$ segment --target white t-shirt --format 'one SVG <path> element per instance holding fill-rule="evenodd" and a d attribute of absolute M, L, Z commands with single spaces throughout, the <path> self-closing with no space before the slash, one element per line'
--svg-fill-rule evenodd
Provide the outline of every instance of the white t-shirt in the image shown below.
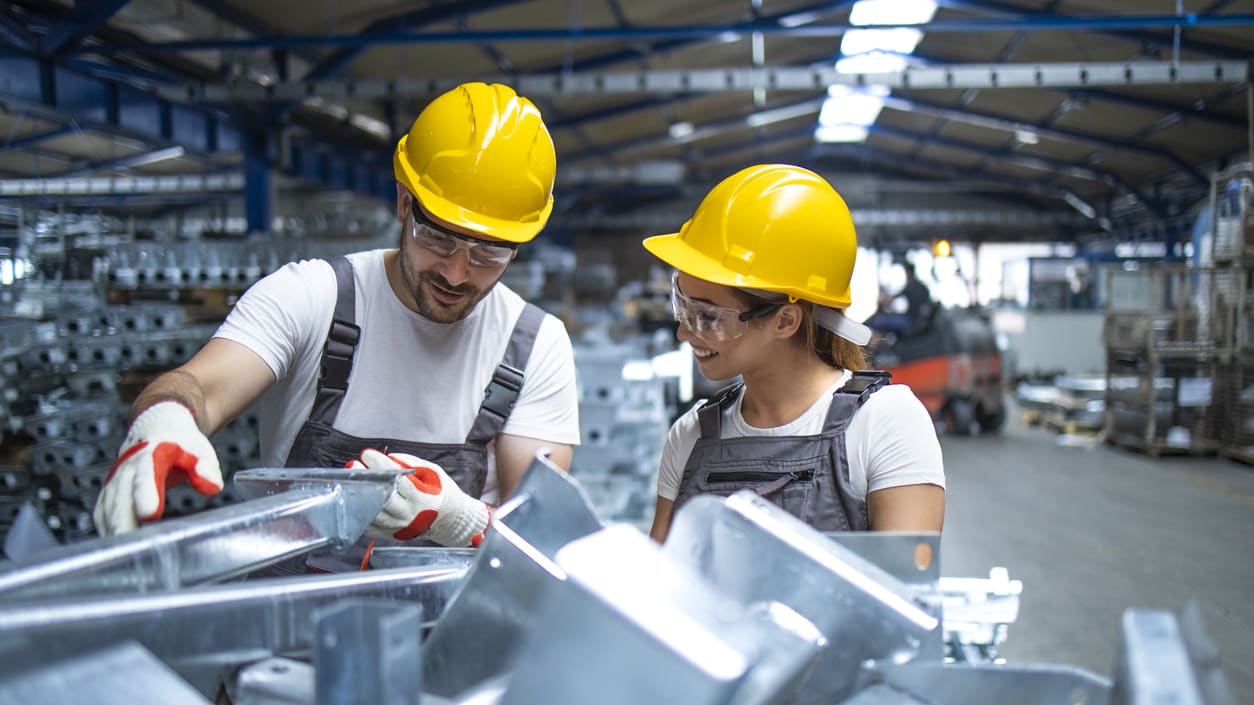
<path fill-rule="evenodd" d="M 854 415 L 846 431 L 846 446 L 851 484 L 856 495 L 863 500 L 871 492 L 891 487 L 918 484 L 945 486 L 942 454 L 933 423 L 925 407 L 906 385 L 892 384 L 874 392 Z M 852 377 L 847 370 L 842 378 L 826 390 L 798 419 L 779 427 L 759 428 L 748 425 L 741 412 L 743 392 L 723 410 L 722 437 L 815 435 L 821 433 L 830 407 L 832 394 Z M 671 500 L 676 498 L 685 465 L 700 434 L 698 403 L 673 424 L 663 450 L 658 481 L 658 496 Z"/>
<path fill-rule="evenodd" d="M 436 323 L 406 308 L 389 286 L 383 262 L 384 249 L 349 254 L 356 285 L 356 324 L 362 329 L 347 390 L 333 427 L 350 435 L 393 438 L 432 443 L 463 443 L 472 426 L 492 375 L 504 355 L 511 331 L 526 302 L 499 282 L 465 319 L 449 324 Z M 335 273 L 325 260 L 306 260 L 289 264 L 256 283 L 240 299 L 215 335 L 247 346 L 269 365 L 278 381 L 260 401 L 261 459 L 266 466 L 282 467 L 295 437 L 312 409 L 324 342 L 332 320 L 336 295 Z M 543 320 L 525 370 L 525 383 L 502 432 L 559 444 L 579 444 L 578 400 L 572 347 L 563 323 L 549 314 Z M 488 502 L 498 501 L 494 443 L 489 444 L 489 473 L 482 498 Z"/>

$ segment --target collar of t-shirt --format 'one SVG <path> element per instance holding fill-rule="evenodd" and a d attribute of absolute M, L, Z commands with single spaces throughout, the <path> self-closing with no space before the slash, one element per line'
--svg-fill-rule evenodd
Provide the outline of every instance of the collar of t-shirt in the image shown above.
<path fill-rule="evenodd" d="M 846 369 L 839 378 L 823 392 L 803 414 L 793 421 L 781 426 L 766 428 L 761 428 L 750 425 L 743 417 L 741 406 L 744 395 L 743 389 L 727 412 L 734 435 L 741 436 L 775 436 L 796 435 L 807 426 L 808 420 L 815 414 L 821 414 L 825 417 L 830 405 L 832 395 L 852 378 L 852 373 Z"/>

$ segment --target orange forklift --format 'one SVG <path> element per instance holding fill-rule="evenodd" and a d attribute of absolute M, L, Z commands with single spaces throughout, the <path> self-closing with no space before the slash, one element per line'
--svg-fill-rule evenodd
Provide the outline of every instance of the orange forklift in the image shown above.
<path fill-rule="evenodd" d="M 946 433 L 965 434 L 999 431 L 1005 422 L 1006 412 L 1000 353 L 990 321 L 980 310 L 936 307 L 923 326 L 907 335 L 875 335 L 869 347 L 872 367 L 892 372 L 892 382 L 908 385 L 923 403 L 940 428 Z"/>

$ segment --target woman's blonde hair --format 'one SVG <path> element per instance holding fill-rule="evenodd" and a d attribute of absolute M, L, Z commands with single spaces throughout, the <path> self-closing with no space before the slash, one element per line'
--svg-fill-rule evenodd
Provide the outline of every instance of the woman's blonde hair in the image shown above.
<path fill-rule="evenodd" d="M 840 336 L 819 324 L 814 314 L 815 304 L 804 300 L 796 302 L 802 308 L 802 321 L 794 340 L 807 349 L 824 363 L 834 368 L 855 371 L 869 368 L 864 348 Z M 734 294 L 745 304 L 754 308 L 772 302 L 739 289 L 733 289 Z"/>

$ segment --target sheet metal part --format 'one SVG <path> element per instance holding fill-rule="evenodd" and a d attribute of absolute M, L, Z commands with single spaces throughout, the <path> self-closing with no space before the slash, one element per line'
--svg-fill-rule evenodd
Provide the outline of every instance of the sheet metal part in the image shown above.
<path fill-rule="evenodd" d="M 664 550 L 678 561 L 693 565 L 700 575 L 731 598 L 746 603 L 773 600 L 785 604 L 813 623 L 830 642 L 798 702 L 829 703 L 850 693 L 860 664 L 867 659 L 898 663 L 917 658 L 941 661 L 941 621 L 934 604 L 918 598 L 920 593 L 862 557 L 752 492 L 741 491 L 723 500 L 712 495 L 696 496 L 676 513 Z M 904 554 L 913 562 L 917 540 L 903 541 Z"/>
<path fill-rule="evenodd" d="M 1110 705 L 1110 681 L 1090 672 L 1066 666 L 1037 665 L 945 664 L 938 662 L 915 662 L 901 665 L 875 664 L 860 675 L 859 689 L 884 685 L 933 705 L 1056 705 L 1060 703 L 1095 705 Z"/>
<path fill-rule="evenodd" d="M 8 600 L 41 596 L 128 593 L 172 590 L 234 577 L 272 563 L 324 547 L 343 549 L 357 540 L 391 493 L 397 474 L 388 472 L 311 469 L 259 469 L 235 473 L 235 486 L 244 495 L 258 499 L 208 511 L 196 516 L 157 522 L 126 534 L 75 543 L 45 552 L 34 558 L 0 568 L 0 594 Z"/>
<path fill-rule="evenodd" d="M 1111 700 L 1112 705 L 1154 705 L 1160 703 L 1170 703 L 1174 705 L 1203 705 L 1206 701 L 1203 696 L 1201 685 L 1195 675 L 1192 659 L 1176 618 L 1168 612 L 1149 610 L 1125 613 L 1121 621 L 1122 645 L 1116 667 L 1116 681 Z"/>
<path fill-rule="evenodd" d="M 315 672 L 312 664 L 285 657 L 270 657 L 241 668 L 236 678 L 228 682 L 227 692 L 233 705 L 307 705 L 315 701 Z"/>
<path fill-rule="evenodd" d="M 537 456 L 512 497 L 493 513 L 492 524 L 464 583 L 425 640 L 423 660 L 425 690 L 442 697 L 455 697 L 486 680 L 509 672 L 524 636 L 535 619 L 535 613 L 545 588 L 566 578 L 554 561 L 557 551 L 571 541 L 604 528 L 577 482 L 542 455 Z"/>
<path fill-rule="evenodd" d="M 663 702 L 750 705 L 790 702 L 797 687 L 805 680 L 826 640 L 814 625 L 785 605 L 770 600 L 741 602 L 701 579 L 692 565 L 666 552 L 635 528 L 621 523 L 572 542 L 558 552 L 557 561 L 568 579 L 550 585 L 540 609 L 539 622 L 526 641 L 502 703 L 508 705 L 542 702 L 563 705 L 593 702 L 614 705 Z M 555 679 L 554 664 L 580 663 L 578 667 Z M 612 657 L 586 658 L 612 644 Z"/>
<path fill-rule="evenodd" d="M 226 673 L 239 666 L 278 654 L 307 653 L 314 647 L 315 610 L 349 598 L 367 598 L 400 601 L 418 605 L 428 620 L 442 613 L 449 599 L 465 578 L 466 571 L 457 569 L 402 568 L 353 573 L 265 579 L 137 596 L 92 598 L 81 595 L 36 603 L 7 604 L 0 611 L 0 634 L 5 634 L 0 650 L 0 691 L 4 688 L 6 664 L 14 653 L 34 652 L 51 661 L 68 648 L 81 649 L 136 640 L 204 692 L 211 693 Z"/>
<path fill-rule="evenodd" d="M 345 700 L 311 684 L 352 670 L 375 701 L 431 705 L 691 703 L 736 704 L 825 702 L 859 705 L 985 705 L 1024 704 L 1142 705 L 1167 698 L 1184 705 L 1235 705 L 1194 606 L 1179 629 L 1166 613 L 1128 611 L 1114 682 L 1075 668 L 1033 665 L 945 664 L 928 640 L 941 629 L 933 609 L 939 596 L 937 560 L 919 560 L 920 546 L 936 549 L 934 537 L 910 534 L 825 537 L 756 497 L 698 498 L 677 513 L 671 544 L 659 548 L 632 526 L 603 526 L 574 479 L 539 457 L 510 501 L 498 510 L 482 549 L 387 549 L 374 562 L 407 566 L 357 573 L 262 579 L 126 596 L 75 593 L 5 601 L 0 609 L 0 695 L 38 671 L 65 678 L 45 681 L 22 702 L 78 702 L 62 687 L 120 645 L 135 642 L 205 695 L 225 682 L 237 705 L 338 705 Z M 343 476 L 346 470 L 316 470 L 242 473 L 249 503 L 292 498 Z M 1013 593 L 1006 575 L 951 588 L 955 591 Z M 127 671 L 111 670 L 160 689 L 164 677 L 141 664 Z M 427 627 L 432 633 L 421 652 L 421 684 L 416 684 L 416 634 Z M 383 659 L 389 635 L 411 638 Z M 822 611 L 817 595 L 844 612 Z"/>
<path fill-rule="evenodd" d="M 387 705 L 420 705 L 422 690 L 420 644 L 422 614 L 419 606 L 381 601 L 352 600 L 338 602 L 320 610 L 314 616 L 317 634 L 314 648 L 315 690 L 315 705 L 348 705 L 352 703 Z"/>
<path fill-rule="evenodd" d="M 57 662 L 45 663 L 14 677 L 5 679 L 0 688 L 0 705 L 30 705 L 34 703 L 56 703 L 60 705 L 209 705 L 210 701 L 180 678 L 168 667 L 141 646 L 132 642 L 123 642 Z"/>

